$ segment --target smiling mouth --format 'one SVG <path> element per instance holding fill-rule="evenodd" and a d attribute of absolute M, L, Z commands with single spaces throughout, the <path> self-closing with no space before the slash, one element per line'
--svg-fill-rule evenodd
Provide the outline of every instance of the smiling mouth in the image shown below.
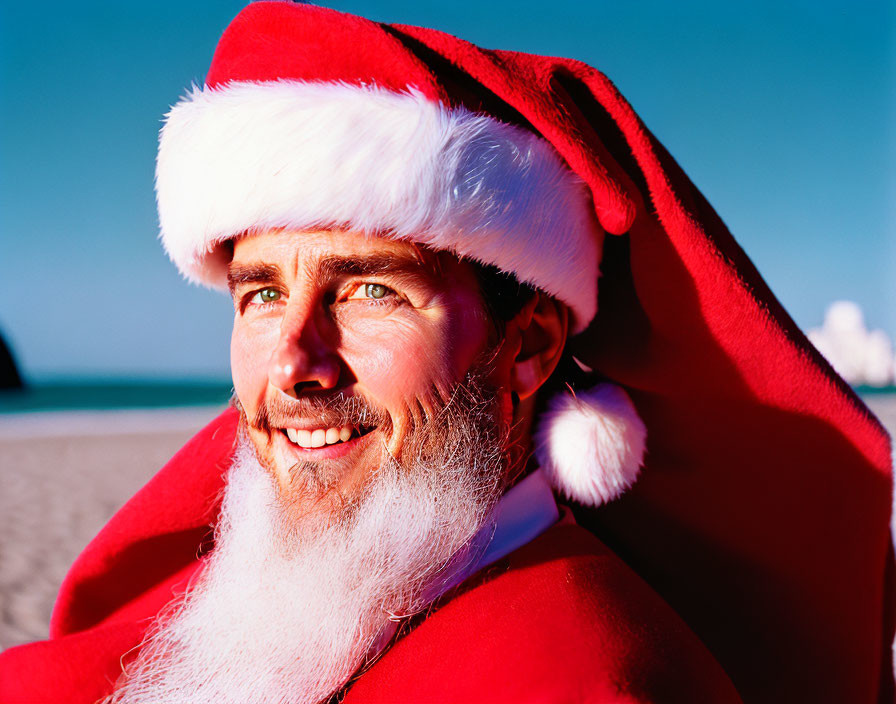
<path fill-rule="evenodd" d="M 355 426 L 348 426 L 319 428 L 311 430 L 305 429 L 285 428 L 281 429 L 291 443 L 305 449 L 312 449 L 344 443 L 356 438 L 362 437 L 372 431 L 375 427 Z"/>

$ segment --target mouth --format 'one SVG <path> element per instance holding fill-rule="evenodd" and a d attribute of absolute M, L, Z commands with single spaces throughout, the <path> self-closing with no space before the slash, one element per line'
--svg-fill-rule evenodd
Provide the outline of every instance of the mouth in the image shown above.
<path fill-rule="evenodd" d="M 319 449 L 327 446 L 348 444 L 357 439 L 365 436 L 376 428 L 372 426 L 358 426 L 346 425 L 337 427 L 325 427 L 310 429 L 284 428 L 279 429 L 292 445 L 305 449 Z"/>

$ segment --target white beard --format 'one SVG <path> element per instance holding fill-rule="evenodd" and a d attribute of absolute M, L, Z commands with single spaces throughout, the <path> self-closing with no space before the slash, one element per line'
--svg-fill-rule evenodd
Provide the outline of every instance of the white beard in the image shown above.
<path fill-rule="evenodd" d="M 483 432 L 484 414 L 467 414 L 465 419 L 452 418 L 448 442 L 444 433 L 432 433 L 442 451 L 434 458 L 432 441 L 410 467 L 391 461 L 381 468 L 356 506 L 332 526 L 298 524 L 282 510 L 270 475 L 260 466 L 250 442 L 242 440 L 230 472 L 216 537 L 216 546 L 196 583 L 164 612 L 107 703 L 261 704 L 312 703 L 327 699 L 387 644 L 401 618 L 424 609 L 476 561 L 490 539 L 493 508 L 500 495 L 504 469 L 500 440 L 493 426 Z"/>

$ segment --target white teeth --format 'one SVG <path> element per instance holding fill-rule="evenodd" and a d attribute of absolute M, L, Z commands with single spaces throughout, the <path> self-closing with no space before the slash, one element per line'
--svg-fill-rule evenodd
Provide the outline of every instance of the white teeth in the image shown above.
<path fill-rule="evenodd" d="M 339 428 L 333 427 L 316 429 L 312 431 L 289 428 L 284 429 L 290 441 L 304 448 L 317 448 L 342 442 L 346 442 L 351 438 L 353 431 L 353 426 L 344 426 Z"/>

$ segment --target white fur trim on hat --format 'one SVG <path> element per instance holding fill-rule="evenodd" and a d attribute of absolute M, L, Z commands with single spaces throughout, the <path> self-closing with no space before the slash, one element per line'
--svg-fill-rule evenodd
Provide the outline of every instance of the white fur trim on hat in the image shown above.
<path fill-rule="evenodd" d="M 169 255 L 187 279 L 223 288 L 227 262 L 219 244 L 237 236 L 270 228 L 343 227 L 421 243 L 500 267 L 565 302 L 573 311 L 575 332 L 585 328 L 596 312 L 597 278 L 603 233 L 596 221 L 588 189 L 545 140 L 525 130 L 460 107 L 448 107 L 413 91 L 398 93 L 370 86 L 284 80 L 264 83 L 234 82 L 215 88 L 196 88 L 172 109 L 161 132 L 156 179 L 162 241 Z"/>
<path fill-rule="evenodd" d="M 646 429 L 629 397 L 620 387 L 605 383 L 583 392 L 558 394 L 550 400 L 546 411 L 540 416 L 535 436 L 536 456 L 555 488 L 569 498 L 584 504 L 596 506 L 618 497 L 636 481 L 643 460 L 646 443 Z"/>

